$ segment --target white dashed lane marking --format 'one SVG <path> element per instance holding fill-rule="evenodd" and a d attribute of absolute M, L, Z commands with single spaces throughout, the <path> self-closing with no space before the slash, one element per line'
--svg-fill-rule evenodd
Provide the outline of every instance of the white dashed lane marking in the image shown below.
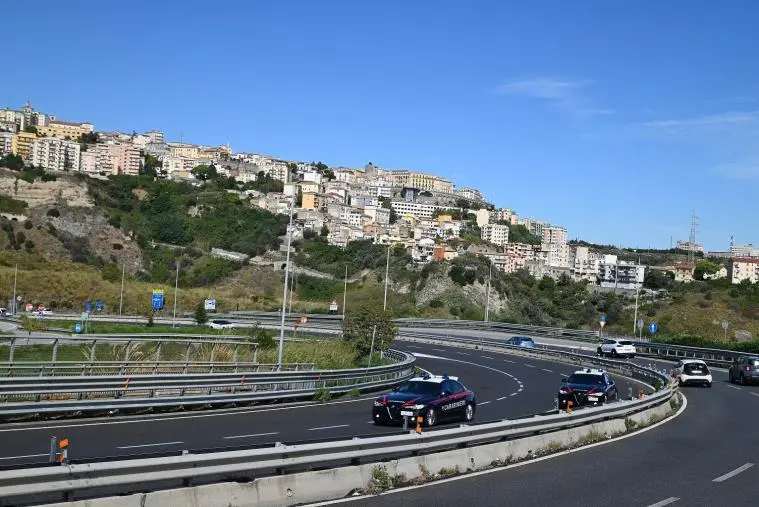
<path fill-rule="evenodd" d="M 486 402 L 481 402 L 477 405 L 485 405 L 490 403 L 490 401 L 484 401 Z"/>
<path fill-rule="evenodd" d="M 727 480 L 745 471 L 754 466 L 754 463 L 747 463 L 725 474 L 714 479 L 713 478 L 713 482 L 719 483 Z"/>
<path fill-rule="evenodd" d="M 553 373 L 553 371 L 549 369 L 543 368 L 542 367 L 542 371 L 550 373 Z"/>

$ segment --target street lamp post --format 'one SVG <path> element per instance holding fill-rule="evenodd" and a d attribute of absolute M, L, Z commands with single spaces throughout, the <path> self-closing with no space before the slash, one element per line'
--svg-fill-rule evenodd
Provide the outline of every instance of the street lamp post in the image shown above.
<path fill-rule="evenodd" d="M 492 267 L 492 263 L 491 261 L 489 268 L 489 274 L 486 292 L 486 304 L 484 321 L 488 323 L 489 313 L 489 309 L 490 289 L 491 285 Z"/>
<path fill-rule="evenodd" d="M 342 316 L 343 320 L 345 319 L 346 311 L 346 306 L 347 286 L 347 282 L 348 266 L 346 263 L 345 267 L 344 286 L 343 302 L 342 311 Z"/>
<path fill-rule="evenodd" d="M 179 270 L 180 264 L 178 260 L 177 262 L 177 268 L 175 281 L 174 302 L 172 322 L 172 328 L 176 327 L 175 326 L 176 316 L 177 302 L 178 282 Z"/>
<path fill-rule="evenodd" d="M 386 311 L 387 305 L 388 282 L 389 276 L 390 249 L 390 244 L 388 244 L 386 266 L 385 279 L 384 298 L 383 311 Z"/>
<path fill-rule="evenodd" d="M 290 204 L 289 223 L 288 230 L 288 240 L 286 257 L 285 274 L 283 294 L 283 299 L 281 312 L 280 333 L 278 356 L 278 364 L 277 371 L 281 370 L 282 366 L 284 336 L 285 314 L 287 307 L 287 302 L 288 280 L 291 244 L 292 236 L 292 228 L 294 204 L 294 195 L 292 201 Z"/>
<path fill-rule="evenodd" d="M 12 310 L 12 314 L 16 316 L 18 303 L 16 299 L 17 284 L 18 264 L 16 264 L 15 267 L 14 280 L 13 291 Z"/>
<path fill-rule="evenodd" d="M 124 283 L 125 275 L 125 260 L 122 266 L 121 288 L 120 293 L 119 315 L 120 317 L 122 316 L 123 300 Z"/>

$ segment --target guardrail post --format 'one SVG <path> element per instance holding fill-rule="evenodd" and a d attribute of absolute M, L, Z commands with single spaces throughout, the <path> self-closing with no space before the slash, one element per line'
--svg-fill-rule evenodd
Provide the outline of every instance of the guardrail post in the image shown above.
<path fill-rule="evenodd" d="M 56 463 L 57 459 L 55 458 L 57 457 L 58 441 L 57 437 L 53 436 L 50 438 L 49 459 L 49 463 L 52 464 Z"/>
<path fill-rule="evenodd" d="M 9 371 L 8 375 L 10 375 L 10 368 L 12 364 L 14 359 L 14 355 L 16 338 L 12 337 L 10 341 L 9 356 L 8 363 L 9 361 Z"/>
<path fill-rule="evenodd" d="M 55 339 L 53 343 L 52 356 L 52 360 L 50 361 L 54 364 L 56 362 L 57 358 L 58 339 Z"/>
<path fill-rule="evenodd" d="M 125 350 L 124 361 L 126 363 L 129 361 L 130 351 L 132 343 L 132 340 L 128 340 Z"/>
<path fill-rule="evenodd" d="M 257 358 L 258 352 L 258 346 L 257 343 L 254 347 L 254 349 L 253 362 L 256 363 L 258 362 Z"/>
<path fill-rule="evenodd" d="M 159 340 L 158 343 L 156 350 L 155 360 L 156 362 L 160 362 L 161 352 L 162 345 L 162 341 Z"/>
<path fill-rule="evenodd" d="M 94 364 L 96 357 L 96 352 L 97 340 L 93 340 L 90 353 L 90 362 Z"/>
<path fill-rule="evenodd" d="M 185 374 L 189 373 L 188 372 L 188 364 L 190 359 L 192 344 L 193 343 L 188 341 L 187 344 L 187 348 L 185 356 L 185 362 L 183 372 Z"/>

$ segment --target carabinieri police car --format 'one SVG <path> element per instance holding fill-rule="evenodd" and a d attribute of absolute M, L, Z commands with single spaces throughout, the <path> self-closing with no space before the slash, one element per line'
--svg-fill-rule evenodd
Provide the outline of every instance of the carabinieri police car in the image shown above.
<path fill-rule="evenodd" d="M 409 424 L 415 424 L 415 418 L 421 415 L 424 419 L 424 425 L 429 427 L 446 420 L 458 420 L 469 421 L 473 419 L 476 408 L 476 402 L 475 393 L 464 386 L 457 378 L 444 374 L 440 376 L 425 373 L 421 376 L 412 378 L 397 387 L 390 393 L 378 397 L 374 402 L 372 417 L 375 424 L 379 425 L 403 423 L 404 416 L 409 417 Z"/>
<path fill-rule="evenodd" d="M 558 408 L 563 409 L 567 408 L 569 400 L 573 402 L 573 407 L 577 407 L 583 405 L 596 405 L 611 401 L 616 401 L 618 397 L 617 389 L 615 383 L 604 370 L 598 369 L 585 368 L 581 370 L 576 371 L 566 379 L 562 379 L 562 384 L 559 390 L 558 397 Z"/>

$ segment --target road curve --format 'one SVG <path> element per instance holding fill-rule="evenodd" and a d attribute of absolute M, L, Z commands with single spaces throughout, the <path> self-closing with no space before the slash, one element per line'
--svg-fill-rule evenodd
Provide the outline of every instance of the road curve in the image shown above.
<path fill-rule="evenodd" d="M 725 371 L 713 371 L 715 378 L 713 388 L 684 388 L 680 391 L 687 397 L 687 408 L 674 421 L 660 425 L 643 433 L 539 460 L 373 497 L 355 499 L 355 506 L 388 507 L 422 504 L 441 506 L 477 505 L 486 506 L 518 506 L 522 507 L 552 505 L 572 506 L 613 505 L 617 507 L 709 506 L 753 504 L 759 475 L 759 433 L 755 430 L 759 415 L 759 386 L 735 386 L 728 383 Z"/>
<path fill-rule="evenodd" d="M 71 460 L 122 457 L 140 454 L 269 445 L 275 442 L 292 443 L 308 440 L 348 438 L 358 436 L 397 433 L 400 428 L 374 426 L 371 420 L 371 400 L 375 397 L 370 395 L 356 400 L 340 400 L 324 404 L 297 404 L 282 406 L 267 406 L 209 412 L 170 413 L 154 415 L 9 424 L 0 426 L 0 438 L 4 443 L 0 456 L 0 466 L 27 465 L 46 462 L 50 437 L 69 438 Z M 483 421 L 518 417 L 552 409 L 556 391 L 561 379 L 573 370 L 572 366 L 554 362 L 495 353 L 398 341 L 395 347 L 417 355 L 419 366 L 434 373 L 446 372 L 456 376 L 477 393 L 478 405 L 475 421 Z M 618 379 L 620 393 L 625 394 L 630 384 L 626 379 Z"/>

